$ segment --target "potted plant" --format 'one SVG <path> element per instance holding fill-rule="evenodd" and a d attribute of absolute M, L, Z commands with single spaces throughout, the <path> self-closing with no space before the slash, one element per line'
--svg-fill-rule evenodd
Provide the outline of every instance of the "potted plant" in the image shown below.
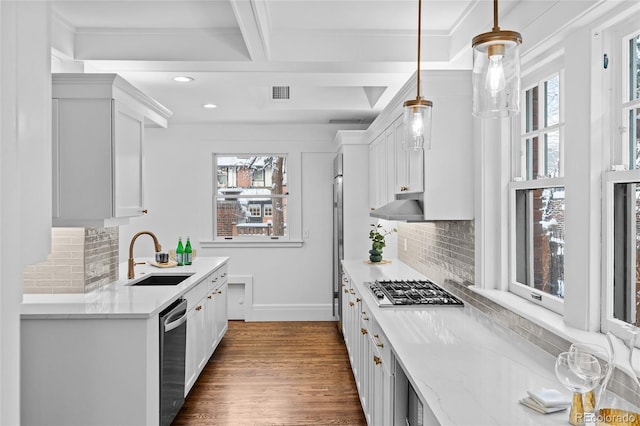
<path fill-rule="evenodd" d="M 372 248 L 369 252 L 370 254 L 369 259 L 372 263 L 376 263 L 382 261 L 382 251 L 386 244 L 385 241 L 385 237 L 393 232 L 397 232 L 397 228 L 392 228 L 391 230 L 387 230 L 380 224 L 371 224 L 372 229 L 370 230 L 369 237 L 372 242 Z"/>

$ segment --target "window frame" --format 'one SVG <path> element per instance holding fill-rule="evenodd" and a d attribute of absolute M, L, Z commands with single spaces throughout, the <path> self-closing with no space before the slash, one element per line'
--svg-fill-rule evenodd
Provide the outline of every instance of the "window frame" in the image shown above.
<path fill-rule="evenodd" d="M 564 69 L 561 52 L 549 55 L 543 71 L 534 69 L 529 75 L 524 77 L 521 92 L 521 115 L 515 130 L 514 136 L 518 141 L 517 145 L 512 145 L 511 153 L 514 167 L 509 187 L 508 201 L 509 205 L 509 278 L 508 291 L 517 296 L 561 315 L 564 313 L 564 300 L 560 298 L 517 281 L 517 266 L 518 256 L 516 197 L 517 191 L 522 190 L 541 189 L 555 187 L 561 187 L 566 189 L 564 175 L 564 132 L 565 122 Z M 542 161 L 538 161 L 538 172 L 547 166 L 546 152 L 542 152 L 544 135 L 558 131 L 559 143 L 559 177 L 532 175 L 531 179 L 527 179 L 527 163 L 529 162 L 527 140 L 531 140 L 535 137 L 539 137 L 538 154 Z M 546 106 L 545 83 L 558 75 L 559 95 L 559 112 L 558 123 L 547 126 L 545 111 Z M 527 92 L 536 87 L 538 88 L 538 103 L 537 108 L 538 124 L 536 129 L 527 130 Z M 527 262 L 533 262 L 533 256 L 530 250 Z"/>
<path fill-rule="evenodd" d="M 614 318 L 614 305 L 615 301 L 614 282 L 615 267 L 614 262 L 615 235 L 614 194 L 615 184 L 640 182 L 640 168 L 630 170 L 631 160 L 629 140 L 628 115 L 630 110 L 640 107 L 640 99 L 630 99 L 630 83 L 629 40 L 640 35 L 640 25 L 636 20 L 638 15 L 636 12 L 631 18 L 615 23 L 606 30 L 611 33 L 609 41 L 605 44 L 604 50 L 613 53 L 607 56 L 612 57 L 613 64 L 618 64 L 622 72 L 610 75 L 610 84 L 613 88 L 609 118 L 610 133 L 616 136 L 611 139 L 609 166 L 610 170 L 603 173 L 602 184 L 602 244 L 603 250 L 602 279 L 603 285 L 601 291 L 601 328 L 603 332 L 611 332 L 619 336 L 624 336 L 630 323 Z M 622 58 L 618 63 L 615 58 Z"/>
<path fill-rule="evenodd" d="M 214 152 L 212 156 L 212 173 L 216 178 L 212 180 L 213 184 L 212 193 L 212 243 L 215 244 L 221 243 L 226 245 L 234 243 L 243 243 L 254 244 L 260 246 L 265 243 L 270 245 L 276 243 L 284 243 L 295 242 L 291 234 L 291 226 L 289 218 L 291 213 L 289 209 L 291 197 L 290 173 L 290 161 L 291 157 L 290 153 L 274 152 L 270 153 L 222 152 Z M 220 196 L 218 193 L 219 187 L 218 178 L 217 180 L 218 157 L 253 157 L 283 157 L 286 168 L 286 181 L 287 189 L 284 194 L 272 194 L 261 196 L 237 196 L 231 195 L 230 198 L 260 198 L 266 200 L 273 200 L 273 198 L 282 198 L 286 204 L 287 208 L 285 215 L 285 226 L 286 230 L 285 235 L 278 236 L 266 235 L 249 235 L 219 236 L 217 224 L 218 220 L 217 213 L 217 201 Z M 253 186 L 253 177 L 252 179 L 252 188 Z M 237 188 L 237 179 L 236 184 L 235 188 Z"/>

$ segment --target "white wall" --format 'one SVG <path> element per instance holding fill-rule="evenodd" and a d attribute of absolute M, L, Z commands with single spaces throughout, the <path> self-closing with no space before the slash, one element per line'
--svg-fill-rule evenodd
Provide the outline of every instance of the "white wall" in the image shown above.
<path fill-rule="evenodd" d="M 51 96 L 49 68 L 49 2 L 8 2 L 0 2 L 0 250 L 0 425 L 16 425 L 20 423 L 19 397 L 20 393 L 20 304 L 22 296 L 22 268 L 24 264 L 44 260 L 50 248 L 51 198 L 51 151 L 50 146 L 51 124 Z"/>
<path fill-rule="evenodd" d="M 332 320 L 332 200 L 333 160 L 336 150 L 334 139 L 337 128 L 328 126 L 274 125 L 237 126 L 175 125 L 170 123 L 168 129 L 147 129 L 144 145 L 144 196 L 149 215 L 132 219 L 129 225 L 120 227 L 120 260 L 127 260 L 130 238 L 138 231 L 148 229 L 156 234 L 165 250 L 174 249 L 179 236 L 190 236 L 199 256 L 230 256 L 229 275 L 253 275 L 253 309 L 246 318 L 253 320 Z M 300 200 L 302 213 L 299 231 L 291 228 L 291 233 L 302 239 L 302 230 L 309 235 L 303 239 L 302 247 L 215 247 L 203 248 L 201 242 L 211 242 L 213 233 L 212 210 L 213 153 L 288 153 L 291 159 L 289 172 L 290 190 L 289 206 L 291 211 L 296 199 Z M 136 241 L 134 256 L 150 256 L 153 252 L 153 244 L 143 236 Z M 301 180 L 297 184 L 292 173 L 297 167 L 301 172 Z"/>

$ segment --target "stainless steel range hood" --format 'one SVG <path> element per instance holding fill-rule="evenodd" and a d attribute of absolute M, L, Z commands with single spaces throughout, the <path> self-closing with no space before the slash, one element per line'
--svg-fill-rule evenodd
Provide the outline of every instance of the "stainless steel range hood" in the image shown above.
<path fill-rule="evenodd" d="M 370 216 L 381 219 L 390 220 L 412 222 L 420 222 L 425 221 L 424 215 L 422 194 L 405 194 L 401 195 L 397 195 L 395 200 L 370 212 Z"/>

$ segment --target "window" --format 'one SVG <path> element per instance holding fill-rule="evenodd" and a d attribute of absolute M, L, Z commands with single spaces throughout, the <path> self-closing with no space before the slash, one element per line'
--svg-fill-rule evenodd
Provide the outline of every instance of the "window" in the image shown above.
<path fill-rule="evenodd" d="M 520 148 L 516 154 L 519 158 L 515 173 L 517 177 L 511 185 L 513 229 L 511 240 L 512 266 L 510 291 L 558 312 L 562 312 L 562 303 L 564 296 L 564 261 L 565 247 L 564 216 L 563 147 L 563 126 L 561 104 L 561 73 L 559 72 L 536 82 L 524 90 L 521 129 Z"/>
<path fill-rule="evenodd" d="M 623 121 L 623 129 L 626 124 L 626 130 L 629 155 L 629 169 L 640 169 L 640 35 L 635 35 L 627 40 L 625 44 L 628 50 L 625 55 L 628 59 L 628 66 L 624 68 L 627 75 L 625 80 L 628 86 L 625 91 L 627 93 L 626 100 L 622 105 L 623 109 L 622 115 L 623 119 L 626 117 L 626 123 Z"/>
<path fill-rule="evenodd" d="M 606 231 L 605 249 L 606 257 L 607 295 L 604 313 L 604 327 L 613 331 L 627 323 L 640 326 L 640 30 L 636 21 L 630 25 L 633 31 L 630 35 L 622 36 L 621 72 L 614 76 L 618 83 L 614 92 L 614 101 L 620 105 L 619 114 L 614 120 L 614 126 L 618 126 L 620 138 L 614 143 L 621 148 L 614 147 L 613 152 L 620 152 L 613 155 L 612 165 L 619 164 L 623 167 L 613 167 L 613 171 L 605 174 L 606 189 L 604 223 Z M 623 26 L 622 33 L 630 28 Z"/>
<path fill-rule="evenodd" d="M 287 215 L 288 186 L 287 179 L 287 157 L 283 155 L 213 155 L 216 172 L 214 204 L 214 219 L 215 239 L 230 240 L 250 239 L 251 240 L 288 238 Z M 270 214 L 265 214 L 268 205 Z"/>

